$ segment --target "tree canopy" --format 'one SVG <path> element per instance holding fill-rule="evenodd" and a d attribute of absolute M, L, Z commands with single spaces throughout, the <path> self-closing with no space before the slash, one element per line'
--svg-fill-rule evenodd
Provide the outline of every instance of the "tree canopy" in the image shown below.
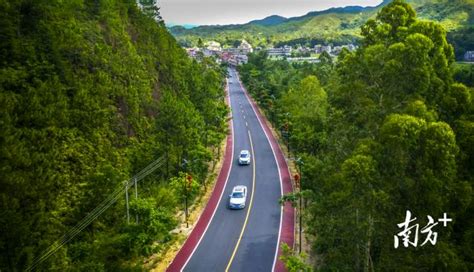
<path fill-rule="evenodd" d="M 140 1 L 140 8 L 135 1 L 123 0 L 32 1 L 28 0 L 14 1 L 0 0 L 0 124 L 0 182 L 1 192 L 0 271 L 22 271 L 31 265 L 33 260 L 91 211 L 116 188 L 158 157 L 166 156 L 168 163 L 140 182 L 138 189 L 139 199 L 131 198 L 130 208 L 132 217 L 138 216 L 138 223 L 126 224 L 125 195 L 101 217 L 96 220 L 73 240 L 39 266 L 38 270 L 79 271 L 109 271 L 141 269 L 140 257 L 162 251 L 174 237 L 169 232 L 178 225 L 175 215 L 182 207 L 182 193 L 173 189 L 172 183 L 183 169 L 182 159 L 193 161 L 185 171 L 192 173 L 198 189 L 203 187 L 211 158 L 226 133 L 225 117 L 227 113 L 223 88 L 224 71 L 212 61 L 205 59 L 199 63 L 190 59 L 160 21 L 156 1 Z M 190 194 L 192 202 L 196 194 Z"/>
<path fill-rule="evenodd" d="M 300 167 L 302 189 L 312 192 L 305 197 L 307 204 L 304 212 L 306 235 L 310 237 L 315 269 L 325 271 L 346 270 L 355 271 L 388 270 L 412 271 L 425 270 L 461 271 L 474 268 L 473 252 L 472 191 L 474 180 L 472 161 L 473 110 L 472 89 L 456 81 L 453 75 L 455 71 L 453 47 L 447 42 L 445 29 L 439 23 L 417 19 L 415 10 L 404 1 L 394 0 L 381 9 L 375 18 L 367 21 L 361 28 L 362 46 L 354 52 L 345 51 L 334 63 L 327 61 L 316 64 L 287 64 L 283 61 L 273 61 L 259 55 L 249 57 L 249 62 L 240 69 L 245 84 L 282 133 L 283 139 L 288 138 L 292 156 L 301 158 Z M 403 222 L 407 209 L 414 213 L 421 230 L 428 222 L 428 217 L 441 218 L 445 212 L 454 220 L 444 228 L 437 226 L 437 245 L 412 248 L 394 248 L 394 236 L 401 231 L 396 224 Z M 468 86 L 473 86 L 467 75 L 456 72 Z"/>

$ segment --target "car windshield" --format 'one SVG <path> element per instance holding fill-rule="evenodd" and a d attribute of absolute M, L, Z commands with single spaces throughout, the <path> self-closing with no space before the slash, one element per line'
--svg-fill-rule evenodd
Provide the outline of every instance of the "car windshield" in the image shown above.
<path fill-rule="evenodd" d="M 243 198 L 244 196 L 242 192 L 235 192 L 232 194 L 232 198 Z"/>
<path fill-rule="evenodd" d="M 244 158 L 246 158 L 250 155 L 246 153 L 243 153 L 239 155 L 241 156 L 239 157 Z"/>

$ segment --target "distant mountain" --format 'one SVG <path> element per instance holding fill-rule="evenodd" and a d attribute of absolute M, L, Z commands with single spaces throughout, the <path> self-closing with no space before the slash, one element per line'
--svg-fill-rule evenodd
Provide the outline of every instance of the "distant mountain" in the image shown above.
<path fill-rule="evenodd" d="M 177 27 L 181 27 L 185 29 L 191 29 L 196 27 L 199 25 L 189 24 L 178 24 L 170 23 L 166 23 L 166 25 L 168 28 Z"/>
<path fill-rule="evenodd" d="M 248 23 L 249 24 L 259 25 L 266 26 L 270 26 L 279 24 L 284 22 L 288 20 L 287 18 L 280 16 L 276 15 L 272 15 L 260 20 L 254 20 Z"/>
<path fill-rule="evenodd" d="M 343 7 L 331 8 L 326 10 L 320 11 L 314 11 L 310 12 L 303 16 L 290 18 L 289 21 L 297 21 L 322 15 L 334 13 L 337 14 L 349 13 L 347 14 L 354 13 L 358 13 L 374 9 L 380 6 L 372 7 L 352 6 L 345 6 L 347 7 Z M 380 4 L 384 6 L 384 3 Z"/>
<path fill-rule="evenodd" d="M 360 37 L 360 28 L 369 18 L 375 17 L 380 8 L 392 1 L 386 0 L 376 7 L 369 7 L 351 6 L 311 12 L 302 16 L 290 18 L 286 18 L 276 15 L 270 16 L 261 20 L 257 20 L 244 24 L 240 24 L 217 26 L 200 26 L 189 30 L 174 27 L 169 30 L 183 46 L 195 46 L 199 38 L 205 40 L 215 40 L 225 45 L 233 45 L 237 40 L 245 39 L 255 46 L 279 45 L 284 44 L 298 44 L 333 43 L 338 44 L 358 41 Z M 474 24 L 474 0 L 406 0 L 416 9 L 419 18 L 438 21 L 449 31 L 460 29 Z"/>

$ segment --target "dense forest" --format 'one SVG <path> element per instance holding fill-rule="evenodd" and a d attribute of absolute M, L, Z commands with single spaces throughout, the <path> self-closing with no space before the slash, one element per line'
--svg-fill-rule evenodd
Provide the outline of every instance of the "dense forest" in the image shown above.
<path fill-rule="evenodd" d="M 124 193 L 109 209 L 76 237 L 36 268 L 41 271 L 98 271 L 141 270 L 143 257 L 159 252 L 173 239 L 169 232 L 178 225 L 177 211 L 183 209 L 182 180 L 184 169 L 193 177 L 191 200 L 204 184 L 210 161 L 216 159 L 216 150 L 227 133 L 226 116 L 228 111 L 224 101 L 224 70 L 207 58 L 199 62 L 191 60 L 168 32 L 160 18 L 159 9 L 149 6 L 157 1 L 148 1 L 139 7 L 135 0 L 0 0 L 0 183 L 0 271 L 21 271 L 26 269 L 51 245 L 87 215 L 112 192 L 147 165 L 158 158 L 164 158 L 165 164 L 140 182 L 138 186 L 138 199 L 130 198 L 131 223 L 127 225 Z M 190 162 L 182 165 L 183 159 Z"/>
<path fill-rule="evenodd" d="M 454 48 L 447 42 L 445 29 L 439 23 L 417 19 L 415 10 L 404 1 L 396 0 L 383 8 L 374 19 L 368 20 L 361 28 L 361 47 L 355 52 L 343 51 L 336 61 L 323 54 L 319 64 L 294 64 L 266 59 L 264 51 L 251 55 L 248 63 L 240 68 L 240 73 L 247 88 L 288 143 L 292 158 L 297 158 L 303 192 L 293 197 L 304 197 L 304 232 L 311 242 L 311 264 L 318 271 L 470 271 L 474 269 L 474 204 L 472 200 L 474 181 L 474 118 L 472 65 L 461 66 L 454 64 Z M 417 219 L 409 225 L 419 224 L 419 230 L 430 224 L 429 215 L 436 221 L 446 213 L 453 220 L 445 228 L 441 222 L 431 229 L 438 234 L 436 244 L 426 241 L 427 233 L 420 233 L 417 247 L 413 246 L 395 248 L 395 236 L 403 230 L 397 225 L 404 222 L 407 210 Z M 298 262 L 291 258 L 292 271 L 298 271 Z M 410 242 L 414 240 L 415 230 L 411 230 Z"/>

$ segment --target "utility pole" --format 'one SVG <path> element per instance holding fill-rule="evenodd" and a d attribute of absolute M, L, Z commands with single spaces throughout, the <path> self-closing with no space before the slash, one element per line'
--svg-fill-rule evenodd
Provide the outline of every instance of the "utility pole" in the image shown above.
<path fill-rule="evenodd" d="M 302 203 L 301 188 L 300 179 L 300 175 L 296 174 L 294 176 L 296 186 L 299 187 L 299 193 L 300 191 L 299 200 L 299 211 L 298 216 L 299 214 L 299 253 L 303 252 L 302 251 Z"/>
<path fill-rule="evenodd" d="M 185 218 L 186 228 L 188 228 L 189 227 L 188 222 L 188 191 L 187 180 L 188 176 L 186 170 L 188 161 L 185 159 L 183 159 L 183 163 L 184 173 L 185 174 L 184 178 L 183 187 L 184 185 L 185 199 Z"/>
<path fill-rule="evenodd" d="M 185 187 L 185 216 L 186 228 L 188 228 L 189 227 L 188 222 L 188 188 L 186 180 L 187 174 L 186 174 L 184 183 Z"/>
<path fill-rule="evenodd" d="M 127 224 L 130 224 L 130 220 L 129 207 L 129 203 L 128 188 L 128 182 L 126 182 L 126 187 L 125 191 L 126 197 L 126 202 L 127 218 Z"/>
<path fill-rule="evenodd" d="M 271 123 L 274 124 L 275 124 L 275 116 L 274 109 L 276 98 L 273 94 L 271 95 L 270 96 L 271 99 L 270 104 L 271 102 L 269 109 L 270 107 L 270 113 Z"/>
<path fill-rule="evenodd" d="M 69 229 L 66 233 L 52 244 L 46 250 L 31 261 L 31 265 L 25 269 L 27 271 L 32 271 L 37 267 L 80 233 L 121 198 L 120 195 L 125 192 L 126 199 L 127 219 L 127 223 L 129 223 L 129 218 L 128 187 L 132 184 L 133 180 L 131 179 L 126 181 L 120 186 L 119 186 L 110 194 L 95 208 L 83 218 L 73 227 Z M 160 167 L 164 165 L 165 161 L 165 156 L 161 156 L 141 170 L 134 178 L 136 183 L 150 174 Z M 131 241 L 129 241 L 129 246 L 131 245 Z M 136 195 L 137 197 L 137 190 Z"/>
<path fill-rule="evenodd" d="M 137 179 L 135 176 L 134 180 L 135 194 L 135 198 L 137 201 L 138 197 L 137 184 Z M 136 215 L 136 223 L 138 226 L 138 212 Z"/>
<path fill-rule="evenodd" d="M 287 150 L 288 152 L 288 156 L 290 156 L 289 137 L 290 137 L 289 132 L 290 134 L 289 129 L 289 125 L 287 121 L 284 125 L 285 134 Z"/>
<path fill-rule="evenodd" d="M 291 113 L 287 112 L 284 114 L 285 118 L 285 122 L 284 126 L 286 137 L 286 142 L 288 154 L 289 157 L 290 155 L 290 142 L 289 144 L 290 138 L 290 127 L 289 123 L 290 123 L 289 117 L 291 116 Z"/>
<path fill-rule="evenodd" d="M 192 176 L 187 174 L 186 173 L 185 180 L 186 194 L 185 198 L 186 214 L 186 225 L 187 229 L 189 227 L 188 222 L 188 191 L 189 191 L 192 184 Z"/>
<path fill-rule="evenodd" d="M 300 232 L 299 239 L 299 251 L 301 254 L 302 250 L 302 223 L 303 225 L 302 218 L 302 200 L 301 185 L 301 181 L 300 179 L 299 190 L 300 194 L 299 203 L 299 211 L 300 209 L 299 216 L 299 222 L 300 220 L 299 229 L 299 234 Z"/>
<path fill-rule="evenodd" d="M 297 165 L 299 174 L 295 175 L 295 180 L 296 184 L 299 188 L 299 237 L 299 251 L 301 254 L 302 250 L 302 201 L 302 197 L 303 199 L 302 190 L 302 169 L 303 162 L 299 156 L 295 161 Z"/>

